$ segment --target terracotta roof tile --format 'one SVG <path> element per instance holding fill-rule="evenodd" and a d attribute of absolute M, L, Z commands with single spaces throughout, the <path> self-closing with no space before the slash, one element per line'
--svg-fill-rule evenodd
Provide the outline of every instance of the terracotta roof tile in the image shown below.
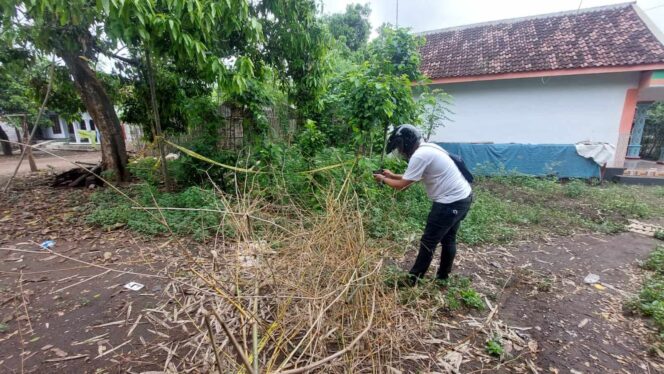
<path fill-rule="evenodd" d="M 664 63 L 664 47 L 646 24 L 632 4 L 613 6 L 513 20 L 493 22 L 425 33 L 426 43 L 421 49 L 422 59 L 421 69 L 430 79 L 522 72 Z"/>

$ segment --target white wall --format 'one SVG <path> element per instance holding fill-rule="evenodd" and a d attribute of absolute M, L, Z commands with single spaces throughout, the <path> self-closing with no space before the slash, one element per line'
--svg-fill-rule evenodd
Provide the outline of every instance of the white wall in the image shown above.
<path fill-rule="evenodd" d="M 43 134 L 45 138 L 52 139 L 66 139 L 68 136 L 68 131 L 66 122 L 62 119 L 63 118 L 58 117 L 58 122 L 59 120 L 61 132 L 57 134 L 54 131 L 54 126 L 42 127 Z"/>
<path fill-rule="evenodd" d="M 432 135 L 431 142 L 480 142 L 548 144 L 571 144 L 586 140 L 611 143 L 615 146 L 618 140 L 620 120 L 625 100 L 626 89 L 638 87 L 640 72 L 628 73 L 504 80 L 449 84 L 435 87 L 442 88 L 453 96 L 452 121 Z"/>
<path fill-rule="evenodd" d="M 18 142 L 16 131 L 14 126 L 8 123 L 0 121 L 0 125 L 7 135 L 9 140 L 13 142 Z M 12 147 L 17 147 L 17 145 L 12 143 Z"/>

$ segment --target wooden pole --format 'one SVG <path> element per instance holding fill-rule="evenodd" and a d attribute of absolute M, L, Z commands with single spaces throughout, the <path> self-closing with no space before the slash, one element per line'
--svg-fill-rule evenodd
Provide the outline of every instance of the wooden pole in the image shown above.
<path fill-rule="evenodd" d="M 39 170 L 38 169 L 33 156 L 32 152 L 32 148 L 29 146 L 32 138 L 33 133 L 31 134 L 28 126 L 27 119 L 27 115 L 28 114 L 24 115 L 22 120 L 23 136 L 23 143 L 27 145 L 25 153 L 28 159 L 31 172 L 35 172 Z M 35 128 L 37 126 L 35 123 Z"/>
<path fill-rule="evenodd" d="M 18 127 L 14 127 L 15 133 L 16 133 L 16 137 L 17 141 L 22 138 L 19 130 Z M 19 142 L 19 152 L 22 153 L 23 153 L 23 146 L 21 142 Z"/>

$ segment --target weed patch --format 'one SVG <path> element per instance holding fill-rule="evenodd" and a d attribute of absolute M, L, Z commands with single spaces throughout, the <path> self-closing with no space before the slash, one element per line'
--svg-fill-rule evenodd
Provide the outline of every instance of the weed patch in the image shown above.
<path fill-rule="evenodd" d="M 105 228 L 123 224 L 131 230 L 148 235 L 154 235 L 171 232 L 181 235 L 191 235 L 198 240 L 204 240 L 212 235 L 218 230 L 224 230 L 222 223 L 222 215 L 213 211 L 219 209 L 217 198 L 213 191 L 195 187 L 191 187 L 181 192 L 173 193 L 164 193 L 149 185 L 141 185 L 126 191 L 138 204 L 117 196 L 114 191 L 106 190 L 93 194 L 91 200 L 92 210 L 86 219 L 89 223 L 101 226 Z M 157 207 L 165 208 L 175 208 L 176 210 L 163 209 L 142 210 L 138 207 Z M 227 235 L 233 236 L 233 232 L 223 231 Z M 203 209 L 197 211 L 185 209 Z"/>
<path fill-rule="evenodd" d="M 505 352 L 500 338 L 498 337 L 493 337 L 493 338 L 487 341 L 485 349 L 488 354 L 494 357 L 501 357 L 504 353 Z"/>
<path fill-rule="evenodd" d="M 645 316 L 650 317 L 659 331 L 659 336 L 660 344 L 664 347 L 664 246 L 658 246 L 651 254 L 643 266 L 645 269 L 653 271 L 652 275 L 646 279 L 638 296 L 635 300 L 631 300 L 628 306 L 639 311 Z"/>
<path fill-rule="evenodd" d="M 583 231 L 614 233 L 623 231 L 628 218 L 641 219 L 664 214 L 664 189 L 657 187 L 625 186 L 610 184 L 601 186 L 577 180 L 561 183 L 553 179 L 509 176 L 478 178 L 474 186 L 474 202 L 459 231 L 459 241 L 469 245 L 501 243 L 550 235 L 567 235 Z M 397 242 L 422 232 L 431 204 L 422 186 L 418 183 L 402 193 L 374 183 L 370 172 L 380 166 L 376 157 L 355 158 L 354 154 L 344 150 L 329 148 L 322 149 L 314 155 L 305 157 L 297 147 L 285 148 L 274 145 L 263 149 L 246 162 L 245 167 L 265 165 L 261 170 L 267 173 L 247 176 L 239 175 L 232 188 L 248 191 L 258 199 L 263 199 L 281 206 L 294 206 L 318 214 L 323 214 L 328 191 L 348 187 L 357 195 L 366 231 L 371 238 Z M 232 230 L 228 229 L 221 214 L 213 211 L 155 210 L 148 212 L 138 210 L 111 191 L 102 191 L 93 195 L 91 212 L 87 221 L 106 228 L 121 224 L 135 231 L 150 235 L 172 232 L 181 235 L 192 235 L 199 240 L 205 240 L 220 232 L 233 238 Z M 158 166 L 153 158 L 138 159 L 130 164 L 130 171 L 146 185 L 132 188 L 129 193 L 141 206 L 216 210 L 218 198 L 212 188 L 194 186 L 174 193 L 165 193 L 158 188 Z M 383 166 L 399 173 L 405 169 L 405 162 L 389 157 Z M 211 172 L 209 181 L 222 188 L 230 181 L 217 178 Z M 325 170 L 313 173 L 301 172 L 320 168 Z M 336 163 L 341 167 L 324 169 Z"/>

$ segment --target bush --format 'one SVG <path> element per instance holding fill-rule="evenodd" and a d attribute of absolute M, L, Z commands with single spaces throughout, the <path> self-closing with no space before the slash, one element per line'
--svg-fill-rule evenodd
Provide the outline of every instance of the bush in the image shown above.
<path fill-rule="evenodd" d="M 648 270 L 654 271 L 664 276 L 664 246 L 658 246 L 649 256 L 645 263 L 644 263 L 643 267 Z"/>
<path fill-rule="evenodd" d="M 503 346 L 499 337 L 494 337 L 486 342 L 486 352 L 490 355 L 496 357 L 500 357 L 504 354 L 504 350 Z"/>
<path fill-rule="evenodd" d="M 638 296 L 627 303 L 627 307 L 641 312 L 644 316 L 651 317 L 660 334 L 659 339 L 664 347 L 664 246 L 658 246 L 649 256 L 643 266 L 645 269 L 654 271 L 654 274 L 646 279 Z"/>
<path fill-rule="evenodd" d="M 159 168 L 158 159 L 155 157 L 144 157 L 131 160 L 128 165 L 128 169 L 133 176 L 146 183 L 154 186 L 158 185 L 161 179 L 161 172 Z"/>

